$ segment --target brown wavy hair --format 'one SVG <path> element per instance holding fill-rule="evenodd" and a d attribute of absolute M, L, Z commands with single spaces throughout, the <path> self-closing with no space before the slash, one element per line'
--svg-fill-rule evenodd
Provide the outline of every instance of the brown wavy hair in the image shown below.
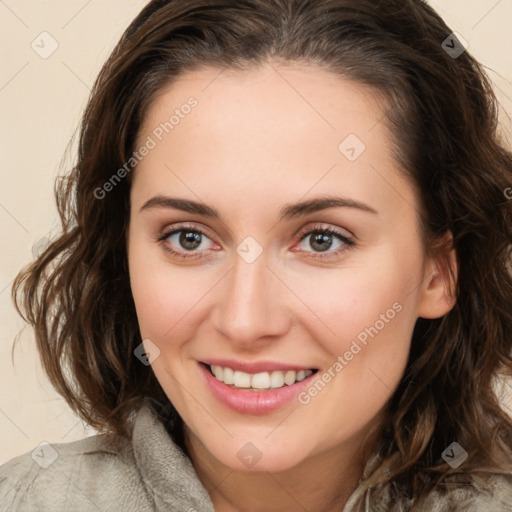
<path fill-rule="evenodd" d="M 498 103 L 483 67 L 467 50 L 457 57 L 447 51 L 444 42 L 452 32 L 435 11 L 420 0 L 151 0 L 126 30 L 96 80 L 81 123 L 77 165 L 56 183 L 56 195 L 63 231 L 42 254 L 16 277 L 12 292 L 17 309 L 34 328 L 39 354 L 51 382 L 79 417 L 98 430 L 129 437 L 131 415 L 148 399 L 184 450 L 181 419 L 165 395 L 150 366 L 141 365 L 132 352 L 142 342 L 130 288 L 126 245 L 131 175 L 119 181 L 105 200 L 97 197 L 97 191 L 131 158 L 143 118 L 156 93 L 184 72 L 206 66 L 247 70 L 267 61 L 308 63 L 370 87 L 381 97 L 388 113 L 383 121 L 391 129 L 393 153 L 400 167 L 420 190 L 422 239 L 427 254 L 443 258 L 448 249 L 438 243 L 448 230 L 452 233 L 458 268 L 455 307 L 441 319 L 418 319 L 414 330 L 409 360 L 400 384 L 389 402 L 377 449 L 383 460 L 365 483 L 376 495 L 391 483 L 397 505 L 405 499 L 419 500 L 433 487 L 452 477 L 469 484 L 479 475 L 510 473 L 512 462 L 512 420 L 500 404 L 494 381 L 499 374 L 512 378 L 512 277 L 510 272 L 512 237 L 512 202 L 503 194 L 512 183 L 512 155 L 498 135 Z M 440 454 L 455 440 L 470 454 L 457 470 L 445 463 Z"/>

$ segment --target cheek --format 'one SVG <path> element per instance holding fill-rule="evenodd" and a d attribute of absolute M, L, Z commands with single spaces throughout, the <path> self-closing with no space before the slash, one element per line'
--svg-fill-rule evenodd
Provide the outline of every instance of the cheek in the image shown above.
<path fill-rule="evenodd" d="M 307 314 L 311 319 L 307 324 L 313 338 L 323 345 L 326 352 L 334 356 L 341 354 L 350 349 L 353 340 L 358 340 L 362 346 L 377 336 L 388 339 L 387 346 L 391 353 L 403 343 L 404 334 L 409 332 L 411 326 L 416 320 L 414 308 L 416 297 L 412 292 L 419 277 L 417 263 L 413 264 L 398 257 L 391 246 L 372 256 L 372 261 L 358 261 L 358 264 L 338 270 L 320 271 L 298 274 L 295 279 L 297 296 L 304 297 L 309 310 Z"/>
<path fill-rule="evenodd" d="M 322 321 L 309 322 L 312 339 L 321 344 L 326 357 L 322 375 L 323 384 L 312 385 L 299 399 L 300 403 L 305 404 L 309 417 L 313 418 L 318 432 L 334 428 L 333 437 L 339 440 L 355 434 L 365 422 L 369 422 L 384 406 L 400 382 L 407 363 L 411 338 L 416 318 L 415 294 L 410 292 L 416 287 L 412 284 L 417 277 L 417 266 L 393 258 L 390 250 L 389 258 L 379 257 L 380 265 L 368 265 L 361 269 L 354 268 L 343 271 L 337 287 L 330 278 L 316 283 L 308 303 Z M 318 444 L 328 447 L 330 442 L 318 438 Z"/>
<path fill-rule="evenodd" d="M 338 272 L 338 278 L 318 273 L 316 281 L 306 276 L 302 278 L 303 291 L 309 284 L 308 306 L 318 315 L 310 323 L 310 335 L 326 354 L 326 368 L 323 374 L 326 390 L 322 392 L 322 385 L 310 390 L 302 397 L 303 403 L 315 402 L 314 409 L 318 424 L 340 421 L 344 422 L 345 433 L 358 430 L 357 420 L 368 420 L 382 408 L 400 382 L 407 363 L 412 334 L 417 317 L 417 296 L 414 291 L 420 278 L 421 255 L 405 257 L 399 246 L 390 244 L 364 261 Z M 348 419 L 343 411 L 351 410 L 354 416 Z M 317 401 L 315 397 L 321 394 L 324 398 Z"/>
<path fill-rule="evenodd" d="M 173 310 L 177 301 L 172 299 L 175 294 L 168 292 L 176 288 L 176 282 L 172 283 L 169 274 L 163 271 L 162 266 L 154 255 L 155 251 L 148 248 L 135 237 L 131 236 L 131 241 L 128 252 L 130 283 L 142 337 L 144 338 L 159 339 L 164 331 L 172 326 L 172 320 L 169 316 L 169 311 Z"/>
<path fill-rule="evenodd" d="M 164 346 L 163 342 L 170 337 L 177 339 L 179 334 L 185 336 L 184 330 L 194 316 L 194 311 L 213 284 L 205 274 L 195 268 L 177 267 L 169 263 L 163 251 L 145 247 L 141 244 L 134 243 L 129 249 L 129 266 L 131 290 L 135 304 L 142 337 L 152 339 L 158 344 Z"/>

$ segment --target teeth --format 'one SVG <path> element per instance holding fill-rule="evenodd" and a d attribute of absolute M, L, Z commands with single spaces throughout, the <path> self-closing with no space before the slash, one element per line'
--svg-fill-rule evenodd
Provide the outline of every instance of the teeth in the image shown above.
<path fill-rule="evenodd" d="M 294 371 L 287 371 L 284 375 L 284 383 L 288 385 L 290 385 L 294 383 L 296 379 L 296 372 Z"/>
<path fill-rule="evenodd" d="M 234 371 L 230 368 L 225 367 L 227 368 L 223 368 L 223 379 L 221 379 L 225 384 L 232 385 L 234 382 Z"/>
<path fill-rule="evenodd" d="M 284 384 L 284 375 L 282 371 L 273 371 L 270 377 L 270 387 L 273 388 L 279 388 L 283 386 Z"/>
<path fill-rule="evenodd" d="M 217 379 L 223 381 L 223 368 L 219 366 L 211 366 L 211 368 L 214 374 Z"/>
<path fill-rule="evenodd" d="M 238 388 L 257 390 L 282 388 L 285 385 L 291 385 L 306 378 L 312 374 L 313 370 L 301 370 L 297 372 L 289 370 L 285 372 L 281 371 L 263 372 L 252 374 L 240 371 L 235 371 L 230 368 L 211 365 L 211 370 L 215 377 L 220 381 Z"/>
<path fill-rule="evenodd" d="M 270 377 L 268 372 L 261 372 L 263 373 L 259 373 L 252 376 L 251 381 L 252 387 L 258 389 L 265 389 L 270 387 Z"/>
<path fill-rule="evenodd" d="M 244 372 L 239 371 L 235 371 L 234 374 L 234 378 L 233 376 L 234 383 L 233 383 L 235 387 L 244 388 L 250 388 L 251 386 L 251 375 Z M 223 379 L 219 379 L 217 376 L 218 380 L 222 380 Z"/>
<path fill-rule="evenodd" d="M 300 370 L 297 374 L 296 378 L 299 382 L 300 381 L 304 380 L 306 376 L 306 372 L 304 370 Z"/>

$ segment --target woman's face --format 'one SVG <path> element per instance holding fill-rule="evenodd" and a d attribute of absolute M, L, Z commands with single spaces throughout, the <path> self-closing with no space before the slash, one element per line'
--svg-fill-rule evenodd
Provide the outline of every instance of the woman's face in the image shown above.
<path fill-rule="evenodd" d="M 280 470 L 293 467 L 309 458 L 359 445 L 370 426 L 376 423 L 404 373 L 416 318 L 443 316 L 451 307 L 435 265 L 423 253 L 418 225 L 418 197 L 414 188 L 400 173 L 393 158 L 383 110 L 368 90 L 319 69 L 297 64 L 286 67 L 269 64 L 250 71 L 203 69 L 188 73 L 162 91 L 151 106 L 138 137 L 140 162 L 133 176 L 128 248 L 131 285 L 141 332 L 156 378 L 185 422 L 189 433 L 217 460 L 233 469 Z M 212 375 L 203 362 L 222 367 L 222 382 Z M 325 208 L 324 197 L 340 201 Z M 303 370 L 319 370 L 304 378 Z M 263 388 L 253 392 L 243 386 Z"/>

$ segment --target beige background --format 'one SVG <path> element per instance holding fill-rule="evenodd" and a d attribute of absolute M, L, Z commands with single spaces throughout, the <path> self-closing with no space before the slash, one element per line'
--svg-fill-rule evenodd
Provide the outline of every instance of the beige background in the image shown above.
<path fill-rule="evenodd" d="M 0 160 L 0 232 L 3 249 L 0 256 L 0 464 L 20 453 L 31 450 L 43 441 L 52 442 L 72 441 L 95 433 L 83 426 L 49 385 L 39 365 L 30 330 L 24 329 L 12 364 L 11 351 L 14 338 L 23 327 L 23 321 L 16 314 L 10 299 L 10 285 L 18 270 L 31 259 L 34 245 L 58 227 L 53 191 L 53 184 L 68 142 L 76 128 L 95 76 L 124 29 L 145 4 L 146 0 L 66 0 L 58 1 L 0 0 L 0 34 L 2 53 L 2 65 L 0 69 Z M 512 112 L 512 0 L 436 0 L 431 2 L 452 29 L 460 33 L 469 44 L 469 51 L 487 66 L 502 104 L 502 123 L 509 134 L 512 126 L 508 113 Z M 50 36 L 39 36 L 47 31 L 58 44 L 57 50 L 45 60 L 31 47 L 33 41 L 39 52 L 49 51 L 52 43 Z M 71 150 L 71 156 L 61 164 L 67 169 L 72 165 L 74 156 Z"/>

